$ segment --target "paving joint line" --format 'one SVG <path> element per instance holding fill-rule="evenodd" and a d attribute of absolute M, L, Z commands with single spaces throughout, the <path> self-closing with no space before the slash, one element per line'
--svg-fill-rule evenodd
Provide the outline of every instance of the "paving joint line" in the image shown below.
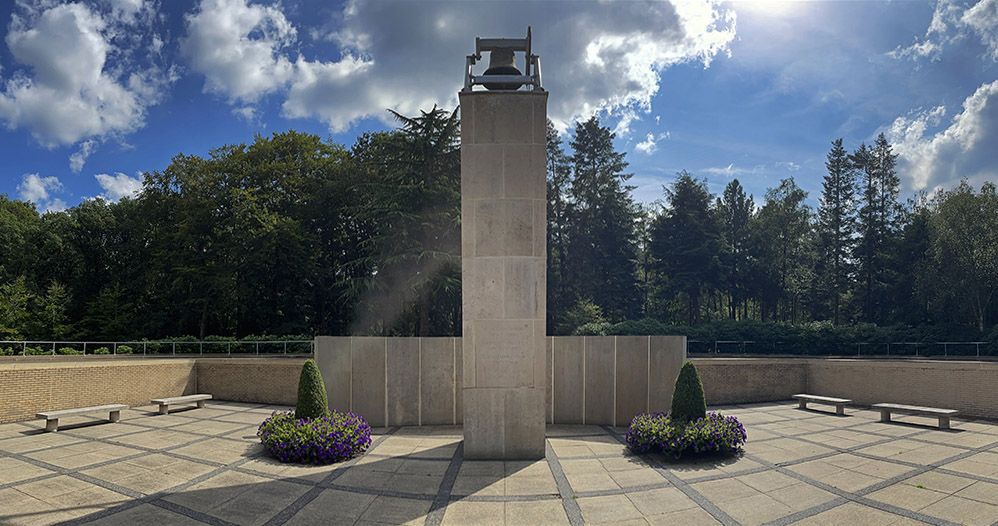
<path fill-rule="evenodd" d="M 554 478 L 558 492 L 560 496 L 562 505 L 571 526 L 580 526 L 585 524 L 581 509 L 576 499 L 575 493 L 566 476 L 556 453 L 546 438 L 545 438 L 545 457 Z"/>
<path fill-rule="evenodd" d="M 739 526 L 739 523 L 715 504 L 673 473 L 662 463 L 660 459 L 653 457 L 648 457 L 648 462 L 655 471 L 683 493 L 701 508 L 712 516 L 717 521 L 726 526 Z M 626 445 L 626 441 L 615 431 L 609 426 L 602 426 L 604 430 L 620 443 Z"/>
<path fill-rule="evenodd" d="M 439 526 L 442 522 L 447 505 L 450 500 L 454 485 L 463 461 L 464 442 L 462 440 L 456 448 L 434 498 L 429 511 L 426 516 L 424 523 L 427 526 Z"/>

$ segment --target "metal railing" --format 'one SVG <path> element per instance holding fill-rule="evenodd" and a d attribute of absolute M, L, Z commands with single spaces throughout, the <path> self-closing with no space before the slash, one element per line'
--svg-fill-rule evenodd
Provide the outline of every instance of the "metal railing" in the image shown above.
<path fill-rule="evenodd" d="M 824 344 L 817 346 L 822 350 L 811 353 L 807 343 L 799 343 L 774 341 L 764 342 L 733 340 L 700 340 L 688 339 L 688 352 L 692 354 L 745 355 L 781 355 L 814 356 L 873 357 L 881 358 L 887 357 L 947 358 L 954 357 L 982 357 L 981 351 L 982 345 L 986 349 L 990 342 L 980 341 L 952 342 L 859 342 Z"/>
<path fill-rule="evenodd" d="M 50 341 L 28 340 L 0 340 L 0 356 L 181 356 L 237 356 L 314 355 L 314 340 L 202 340 L 184 341 L 162 340 L 120 341 Z"/>

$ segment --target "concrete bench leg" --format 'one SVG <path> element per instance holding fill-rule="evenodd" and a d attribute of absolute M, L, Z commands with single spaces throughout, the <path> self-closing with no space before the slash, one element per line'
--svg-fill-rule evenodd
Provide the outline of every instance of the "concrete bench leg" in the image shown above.
<path fill-rule="evenodd" d="M 883 422 L 891 422 L 891 414 L 890 410 L 883 409 L 882 408 L 880 412 L 881 414 L 880 421 Z"/>
<path fill-rule="evenodd" d="M 114 423 L 119 422 L 120 418 L 120 413 L 119 409 L 114 411 L 110 411 L 109 414 L 109 418 L 110 422 Z"/>
<path fill-rule="evenodd" d="M 950 416 L 938 416 L 939 424 L 939 428 L 943 430 L 950 430 Z"/>
<path fill-rule="evenodd" d="M 198 400 L 197 403 L 197 408 L 204 408 L 205 406 L 205 401 L 203 400 Z"/>
<path fill-rule="evenodd" d="M 59 419 L 47 419 L 46 423 L 45 432 L 54 432 L 58 431 Z"/>
<path fill-rule="evenodd" d="M 169 406 L 166 404 L 160 404 L 159 407 L 159 414 L 164 415 L 169 414 Z"/>
<path fill-rule="evenodd" d="M 801 409 L 806 409 L 806 404 L 808 403 L 804 400 L 798 400 L 799 403 L 798 408 Z"/>
<path fill-rule="evenodd" d="M 837 404 L 836 407 L 836 414 L 839 416 L 843 416 L 845 415 L 844 410 L 844 404 Z"/>

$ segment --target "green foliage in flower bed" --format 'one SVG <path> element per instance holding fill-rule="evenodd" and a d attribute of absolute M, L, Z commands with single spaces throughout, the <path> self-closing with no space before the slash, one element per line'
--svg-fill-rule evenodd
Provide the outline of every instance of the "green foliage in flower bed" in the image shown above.
<path fill-rule="evenodd" d="M 748 437 L 743 426 L 734 416 L 724 416 L 716 412 L 710 412 L 705 417 L 690 421 L 673 420 L 665 413 L 646 413 L 635 416 L 630 425 L 626 437 L 627 446 L 635 453 L 646 453 L 653 452 L 667 454 L 677 458 L 691 455 L 709 453 L 731 454 L 740 451 Z"/>
<path fill-rule="evenodd" d="M 686 362 L 679 373 L 675 386 L 670 416 L 675 420 L 684 422 L 700 420 L 706 416 L 706 405 L 702 383 L 697 370 L 692 362 Z"/>
<path fill-rule="evenodd" d="M 126 345 L 120 345 L 115 349 L 115 354 L 132 354 L 133 350 L 130 346 Z"/>
<path fill-rule="evenodd" d="M 274 413 L 261 424 L 257 434 L 269 454 L 280 461 L 309 464 L 327 464 L 347 460 L 365 452 L 371 444 L 371 427 L 364 418 L 354 413 L 343 413 L 335 411 L 328 415 L 316 418 L 297 419 L 292 411 Z"/>
<path fill-rule="evenodd" d="M 78 355 L 82 354 L 82 351 L 75 349 L 71 347 L 64 347 L 56 349 L 56 354 L 61 355 Z"/>
<path fill-rule="evenodd" d="M 299 379 L 297 403 L 295 413 L 296 418 L 303 419 L 319 418 L 328 414 L 328 406 L 325 386 L 319 369 L 312 359 L 308 359 L 304 364 Z"/>
<path fill-rule="evenodd" d="M 110 348 L 106 347 L 100 347 L 95 349 L 94 348 L 93 354 L 96 355 L 107 355 L 111 354 Z"/>

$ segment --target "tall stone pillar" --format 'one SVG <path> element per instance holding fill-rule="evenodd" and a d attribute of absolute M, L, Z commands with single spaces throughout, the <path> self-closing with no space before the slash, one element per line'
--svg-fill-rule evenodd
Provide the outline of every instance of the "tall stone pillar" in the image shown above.
<path fill-rule="evenodd" d="M 460 92 L 462 127 L 461 164 L 464 455 L 467 459 L 538 459 L 544 457 L 546 364 L 545 357 L 546 313 L 546 91 L 471 91 Z"/>

